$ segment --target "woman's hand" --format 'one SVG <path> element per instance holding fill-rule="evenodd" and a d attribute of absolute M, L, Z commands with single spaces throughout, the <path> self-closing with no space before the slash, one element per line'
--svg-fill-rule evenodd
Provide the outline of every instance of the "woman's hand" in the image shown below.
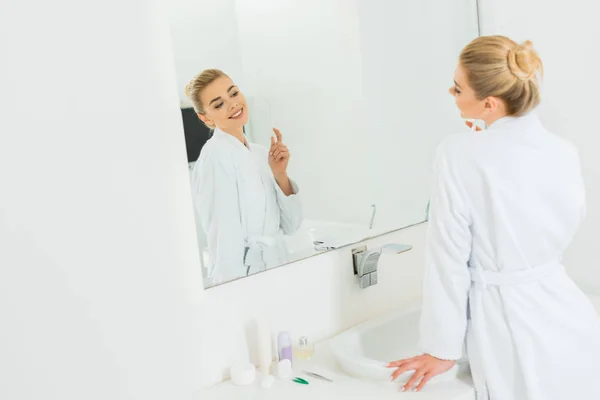
<path fill-rule="evenodd" d="M 283 144 L 281 132 L 278 129 L 272 128 L 277 138 L 271 137 L 271 146 L 269 153 L 268 161 L 274 177 L 278 185 L 286 196 L 293 194 L 293 189 L 290 181 L 287 175 L 287 168 L 290 155 L 288 148 Z"/>
<path fill-rule="evenodd" d="M 277 128 L 273 128 L 276 138 L 272 136 L 271 139 L 271 146 L 269 152 L 269 157 L 268 161 L 274 176 L 277 178 L 278 177 L 286 175 L 286 172 L 290 155 L 289 151 L 286 145 L 283 144 L 282 140 L 282 136 L 281 132 Z"/>
<path fill-rule="evenodd" d="M 451 369 L 455 364 L 455 360 L 442 360 L 427 354 L 424 354 L 413 358 L 392 362 L 387 367 L 396 369 L 392 375 L 392 380 L 396 379 L 405 372 L 413 370 L 415 371 L 410 379 L 403 387 L 402 391 L 409 391 L 418 383 L 415 391 L 420 391 L 430 379 Z"/>

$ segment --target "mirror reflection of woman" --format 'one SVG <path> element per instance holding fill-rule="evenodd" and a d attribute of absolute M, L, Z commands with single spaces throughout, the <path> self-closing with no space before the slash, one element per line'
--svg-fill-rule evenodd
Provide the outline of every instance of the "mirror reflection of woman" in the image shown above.
<path fill-rule="evenodd" d="M 212 285 L 225 282 L 283 264 L 287 259 L 287 253 L 282 234 L 291 235 L 297 231 L 303 221 L 298 186 L 286 175 L 290 153 L 279 130 L 274 129 L 270 149 L 247 141 L 243 128 L 249 117 L 249 111 L 244 95 L 231 79 L 219 69 L 208 69 L 196 76 L 186 87 L 186 93 L 193 103 L 196 112 L 201 121 L 214 131 L 212 137 L 204 146 L 192 172 L 192 188 L 196 212 L 206 235 L 211 262 L 205 284 Z"/>

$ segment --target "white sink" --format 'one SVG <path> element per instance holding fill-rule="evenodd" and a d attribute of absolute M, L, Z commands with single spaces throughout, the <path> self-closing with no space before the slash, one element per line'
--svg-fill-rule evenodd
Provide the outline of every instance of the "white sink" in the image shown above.
<path fill-rule="evenodd" d="M 418 329 L 420 314 L 420 304 L 411 307 L 376 318 L 372 319 L 341 334 L 331 340 L 331 348 L 334 356 L 342 369 L 350 375 L 359 378 L 381 382 L 391 382 L 391 375 L 394 370 L 386 367 L 388 362 L 420 355 L 417 346 L 419 335 Z M 464 357 L 449 371 L 432 379 L 431 382 L 437 382 L 453 380 L 457 378 L 458 374 L 468 371 L 468 362 Z M 401 375 L 395 382 L 399 383 L 406 382 L 412 375 L 412 370 Z"/>
<path fill-rule="evenodd" d="M 341 369 L 353 377 L 380 382 L 390 382 L 393 369 L 386 368 L 387 363 L 391 361 L 408 358 L 421 354 L 417 347 L 419 335 L 420 302 L 402 309 L 370 320 L 342 333 L 331 340 L 330 344 L 332 352 Z M 449 381 L 469 372 L 468 359 L 464 356 L 451 370 L 432 379 L 431 382 Z M 600 290 L 587 295 L 600 315 Z M 406 382 L 412 374 L 412 370 L 400 376 L 395 382 L 399 383 Z"/>

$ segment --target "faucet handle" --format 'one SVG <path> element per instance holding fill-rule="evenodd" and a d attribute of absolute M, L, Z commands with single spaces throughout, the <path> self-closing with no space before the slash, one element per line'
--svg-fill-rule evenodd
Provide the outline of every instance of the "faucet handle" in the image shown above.
<path fill-rule="evenodd" d="M 374 272 L 368 273 L 358 278 L 359 287 L 362 289 L 366 289 L 368 287 L 376 285 L 378 282 L 378 272 L 375 270 Z"/>
<path fill-rule="evenodd" d="M 412 245 L 400 244 L 389 244 L 369 250 L 364 245 L 358 248 L 352 249 L 354 274 L 358 277 L 360 287 L 365 288 L 377 284 L 378 280 L 378 263 L 379 259 L 382 254 L 399 254 L 412 249 Z"/>

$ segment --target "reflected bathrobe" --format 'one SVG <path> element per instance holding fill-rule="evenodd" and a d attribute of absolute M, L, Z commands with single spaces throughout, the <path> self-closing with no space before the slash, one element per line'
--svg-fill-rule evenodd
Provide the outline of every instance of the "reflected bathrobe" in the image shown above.
<path fill-rule="evenodd" d="M 302 221 L 302 209 L 297 185 L 291 180 L 293 195 L 286 196 L 276 182 L 268 163 L 268 149 L 262 146 L 250 143 L 246 146 L 234 137 L 216 128 L 213 135 L 204 146 L 191 174 L 192 189 L 196 214 L 206 235 L 208 248 L 211 260 L 205 284 L 214 285 L 254 273 L 285 263 L 287 259 L 287 252 L 282 234 L 291 235 L 299 229 Z"/>
<path fill-rule="evenodd" d="M 465 340 L 478 400 L 545 400 L 600 399 L 600 320 L 589 300 L 567 275 L 561 263 L 562 253 L 571 241 L 585 213 L 585 194 L 577 151 L 571 144 L 545 130 L 534 112 L 524 117 L 500 119 L 483 132 L 471 132 L 453 136 L 439 146 L 435 162 L 427 245 L 421 325 L 420 350 L 439 358 L 453 360 L 462 358 Z"/>

